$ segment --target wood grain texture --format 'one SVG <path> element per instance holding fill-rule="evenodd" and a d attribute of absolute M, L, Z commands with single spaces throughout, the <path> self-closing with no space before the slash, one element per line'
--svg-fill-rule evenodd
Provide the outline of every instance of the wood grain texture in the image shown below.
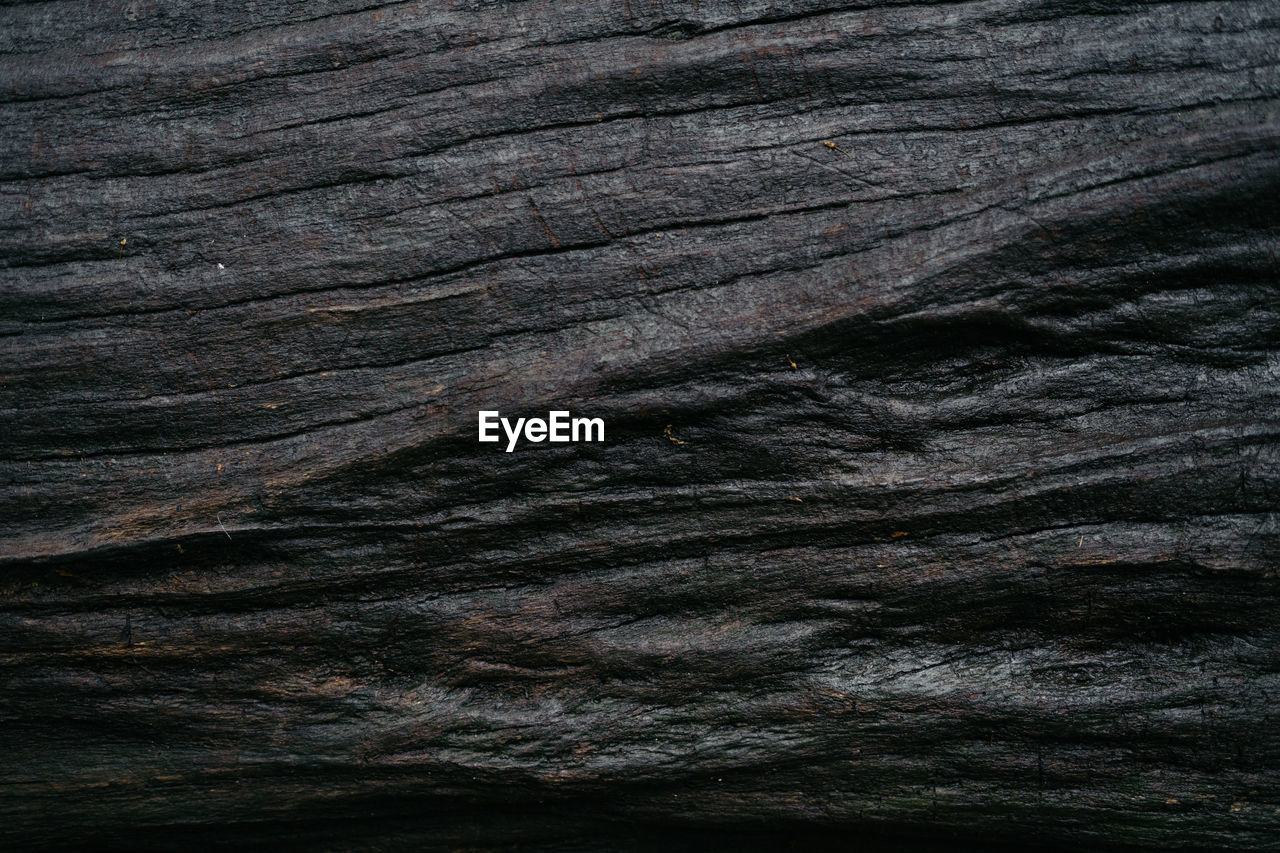
<path fill-rule="evenodd" d="M 0 841 L 6 846 L 480 848 L 644 845 L 930 836 L 973 842 L 1272 850 L 1280 833 L 1280 451 L 1280 266 L 1280 2 L 651 2 L 54 2 L 0 7 Z M 558 407 L 606 419 L 604 445 L 524 445 L 511 453 L 475 441 L 480 408 L 530 416 Z"/>

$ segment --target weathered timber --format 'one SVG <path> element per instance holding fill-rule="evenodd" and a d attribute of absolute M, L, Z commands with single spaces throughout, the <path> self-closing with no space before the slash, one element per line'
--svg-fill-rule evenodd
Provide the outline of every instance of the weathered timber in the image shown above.
<path fill-rule="evenodd" d="M 643 2 L 58 2 L 5 4 L 0 18 L 0 846 L 168 849 L 196 847 L 704 849 L 712 841 L 824 847 L 876 837 L 986 843 L 1274 850 L 1280 835 L 1280 298 L 1280 2 Z M 605 443 L 503 447 L 475 440 L 478 409 L 525 417 L 560 408 L 606 420 Z"/>

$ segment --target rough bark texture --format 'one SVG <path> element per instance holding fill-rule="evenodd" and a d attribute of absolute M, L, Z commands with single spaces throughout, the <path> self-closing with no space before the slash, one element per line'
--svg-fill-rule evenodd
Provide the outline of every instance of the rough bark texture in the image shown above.
<path fill-rule="evenodd" d="M 1280 205 L 1280 2 L 645 2 L 63 2 L 0 9 L 0 410 L 0 842 L 5 846 L 536 846 L 856 839 L 878 832 L 1051 843 L 1264 849 L 1280 838 L 1280 523 L 1277 252 Z M 606 419 L 606 443 L 502 448 L 475 440 L 478 408 L 519 416 L 560 408 Z"/>

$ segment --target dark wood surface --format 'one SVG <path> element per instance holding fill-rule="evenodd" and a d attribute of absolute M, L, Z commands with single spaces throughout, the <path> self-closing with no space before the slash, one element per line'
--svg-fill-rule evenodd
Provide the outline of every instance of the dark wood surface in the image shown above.
<path fill-rule="evenodd" d="M 92 2 L 7 3 L 0 11 L 0 836 L 5 847 L 539 847 L 696 849 L 707 837 L 768 845 L 937 837 L 951 842 L 1273 849 L 1280 837 L 1279 454 L 1280 2 L 808 2 Z M 523 445 L 510 453 L 475 440 L 479 408 L 522 417 L 562 408 L 606 420 L 605 444 Z"/>

